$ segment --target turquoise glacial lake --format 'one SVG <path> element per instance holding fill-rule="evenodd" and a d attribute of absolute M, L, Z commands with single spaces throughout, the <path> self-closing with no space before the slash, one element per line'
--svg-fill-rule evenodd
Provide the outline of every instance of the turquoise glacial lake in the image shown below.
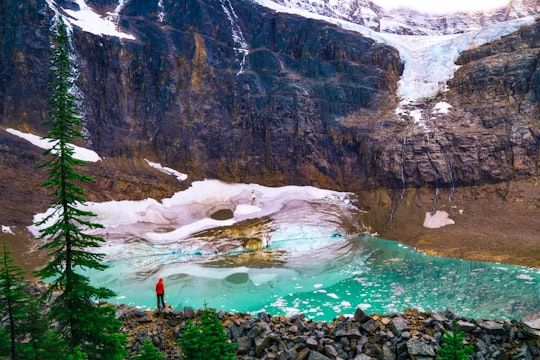
<path fill-rule="evenodd" d="M 251 252 L 234 251 L 224 254 L 203 252 L 177 244 L 165 244 L 157 245 L 135 239 L 127 239 L 124 246 L 116 248 L 108 257 L 109 268 L 104 272 L 87 272 L 93 284 L 108 287 L 117 293 L 117 297 L 109 300 L 146 309 L 156 309 L 155 284 L 160 277 L 164 279 L 166 289 L 165 302 L 182 311 L 185 306 L 200 308 L 206 303 L 211 307 L 219 310 L 256 313 L 263 310 L 272 315 L 292 315 L 305 312 L 306 318 L 329 321 L 341 314 L 353 314 L 358 306 L 368 313 L 388 313 L 401 312 L 407 308 L 440 311 L 449 309 L 463 316 L 471 317 L 519 319 L 524 316 L 540 312 L 540 270 L 503 264 L 428 256 L 400 243 L 367 236 L 346 236 L 313 226 L 279 230 L 273 234 L 271 244 L 265 249 Z"/>

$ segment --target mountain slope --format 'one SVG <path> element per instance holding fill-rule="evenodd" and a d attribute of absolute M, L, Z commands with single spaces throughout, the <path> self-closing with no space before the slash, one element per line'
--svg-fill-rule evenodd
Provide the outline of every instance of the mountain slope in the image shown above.
<path fill-rule="evenodd" d="M 248 0 L 116 1 L 110 0 L 44 1 L 25 2 L 6 0 L 0 4 L 0 163 L 4 176 L 0 180 L 4 197 L 0 223 L 9 225 L 21 202 L 29 205 L 39 181 L 26 183 L 12 179 L 35 176 L 34 164 L 39 160 L 29 146 L 4 130 L 9 127 L 43 135 L 47 106 L 50 35 L 57 16 L 64 16 L 71 24 L 72 53 L 79 69 L 77 88 L 82 97 L 86 142 L 80 145 L 94 149 L 104 160 L 94 172 L 102 180 L 93 193 L 97 199 L 139 197 L 151 192 L 157 196 L 182 186 L 170 183 L 152 192 L 152 183 L 160 180 L 140 173 L 151 170 L 143 165 L 145 158 L 190 175 L 192 179 L 213 178 L 238 182 L 254 182 L 267 185 L 297 184 L 352 191 L 389 191 L 389 198 L 368 199 L 366 208 L 384 204 L 384 215 L 373 215 L 377 230 L 393 225 L 407 189 L 434 189 L 430 201 L 409 199 L 415 214 L 438 209 L 442 204 L 438 191 L 448 188 L 450 200 L 460 187 L 533 179 L 539 174 L 539 40 L 540 23 L 536 21 L 518 29 L 495 24 L 473 33 L 436 38 L 440 50 L 432 51 L 432 38 L 417 38 L 416 45 L 424 41 L 423 53 L 395 34 L 385 34 L 347 22 L 313 15 L 301 16 L 289 8 L 278 12 Z M 415 82 L 429 89 L 430 93 L 404 92 L 403 82 L 410 74 L 422 76 Z M 435 58 L 419 67 L 414 58 L 426 61 L 425 54 L 446 57 L 448 73 L 443 74 Z M 355 2 L 331 2 L 345 14 Z M 531 197 L 530 212 L 540 209 L 537 197 Z M 119 172 L 114 167 L 131 171 L 123 180 Z M 127 185 L 140 175 L 143 185 Z M 16 188 L 28 186 L 23 198 Z M 463 29 L 462 25 L 435 30 Z M 429 74 L 442 75 L 430 80 Z M 468 39 L 463 44 L 454 39 Z"/>
<path fill-rule="evenodd" d="M 369 28 L 373 31 L 403 35 L 413 35 L 430 36 L 459 34 L 480 29 L 498 23 L 536 15 L 540 12 L 540 3 L 536 0 L 512 0 L 504 7 L 491 9 L 475 13 L 461 12 L 449 14 L 436 14 L 410 9 L 404 4 L 404 8 L 387 10 L 369 0 L 255 0 L 259 3 L 271 7 L 273 3 L 281 5 L 292 10 L 301 10 L 335 19 L 346 20 Z"/>

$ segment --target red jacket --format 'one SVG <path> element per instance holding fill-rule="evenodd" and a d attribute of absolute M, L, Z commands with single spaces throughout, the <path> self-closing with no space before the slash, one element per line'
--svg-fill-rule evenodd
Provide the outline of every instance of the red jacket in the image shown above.
<path fill-rule="evenodd" d="M 156 293 L 157 295 L 161 295 L 164 294 L 164 286 L 162 278 L 160 278 L 156 285 Z"/>

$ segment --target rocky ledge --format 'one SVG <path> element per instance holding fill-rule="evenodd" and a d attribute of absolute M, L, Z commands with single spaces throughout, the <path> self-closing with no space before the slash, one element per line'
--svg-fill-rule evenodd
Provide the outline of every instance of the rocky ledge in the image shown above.
<path fill-rule="evenodd" d="M 288 360 L 316 360 L 421 359 L 435 359 L 437 350 L 441 345 L 441 338 L 445 331 L 450 331 L 455 319 L 459 330 L 465 333 L 464 343 L 475 347 L 472 359 L 540 359 L 540 314 L 520 320 L 495 320 L 463 318 L 448 310 L 444 312 L 422 312 L 416 309 L 407 309 L 402 314 L 368 315 L 359 308 L 352 317 L 339 316 L 331 322 L 311 321 L 300 315 L 292 317 L 274 316 L 262 312 L 255 316 L 249 314 L 219 312 L 219 316 L 231 340 L 237 344 L 237 360 L 265 359 Z M 166 355 L 166 359 L 181 359 L 176 341 L 181 336 L 186 320 L 198 318 L 202 311 L 185 307 L 183 311 L 168 308 L 162 312 L 144 311 L 119 304 L 118 317 L 126 324 L 121 330 L 128 335 L 130 340 L 129 348 L 132 358 L 139 353 L 142 345 L 146 339 L 150 339 L 159 351 Z"/>

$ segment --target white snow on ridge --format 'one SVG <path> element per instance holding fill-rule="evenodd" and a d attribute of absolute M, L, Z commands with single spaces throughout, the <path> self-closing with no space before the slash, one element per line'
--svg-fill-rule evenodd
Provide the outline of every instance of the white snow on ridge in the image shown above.
<path fill-rule="evenodd" d="M 160 171 L 170 175 L 174 176 L 181 182 L 185 181 L 188 177 L 188 175 L 177 171 L 173 169 L 168 167 L 164 167 L 160 164 L 144 159 L 150 167 L 152 167 Z"/>
<path fill-rule="evenodd" d="M 40 137 L 40 136 L 29 133 L 24 133 L 20 131 L 10 128 L 9 127 L 6 131 L 27 141 L 38 147 L 43 149 L 47 149 L 52 148 L 53 144 L 50 139 Z M 89 162 L 96 162 L 102 160 L 97 153 L 91 150 L 70 144 L 74 149 L 74 153 L 73 157 L 77 159 Z"/>
<path fill-rule="evenodd" d="M 360 25 L 348 21 L 327 17 L 304 10 L 285 7 L 270 0 L 252 0 L 256 3 L 279 12 L 299 15 L 308 18 L 316 19 L 332 23 L 345 29 L 356 32 L 397 49 L 404 64 L 404 71 L 399 83 L 398 94 L 402 99 L 415 100 L 432 97 L 444 90 L 447 81 L 452 78 L 458 67 L 454 63 L 460 53 L 468 49 L 474 48 L 498 39 L 524 26 L 534 23 L 535 17 L 531 16 L 506 22 L 497 23 L 482 29 L 456 35 L 430 36 L 411 36 L 379 33 Z"/>
<path fill-rule="evenodd" d="M 120 0 L 120 4 L 116 9 L 114 13 L 105 18 L 98 14 L 90 7 L 86 4 L 85 0 L 75 0 L 75 1 L 81 10 L 76 11 L 68 9 L 63 9 L 68 16 L 63 16 L 66 23 L 70 25 L 74 25 L 79 27 L 84 31 L 99 35 L 112 36 L 120 38 L 133 40 L 136 38 L 133 35 L 122 32 L 117 29 L 117 25 L 114 20 L 114 16 L 116 13 L 116 20 L 118 17 L 116 10 L 120 11 L 125 0 Z M 57 4 L 52 0 L 46 0 L 49 7 L 58 15 L 60 14 Z"/>

